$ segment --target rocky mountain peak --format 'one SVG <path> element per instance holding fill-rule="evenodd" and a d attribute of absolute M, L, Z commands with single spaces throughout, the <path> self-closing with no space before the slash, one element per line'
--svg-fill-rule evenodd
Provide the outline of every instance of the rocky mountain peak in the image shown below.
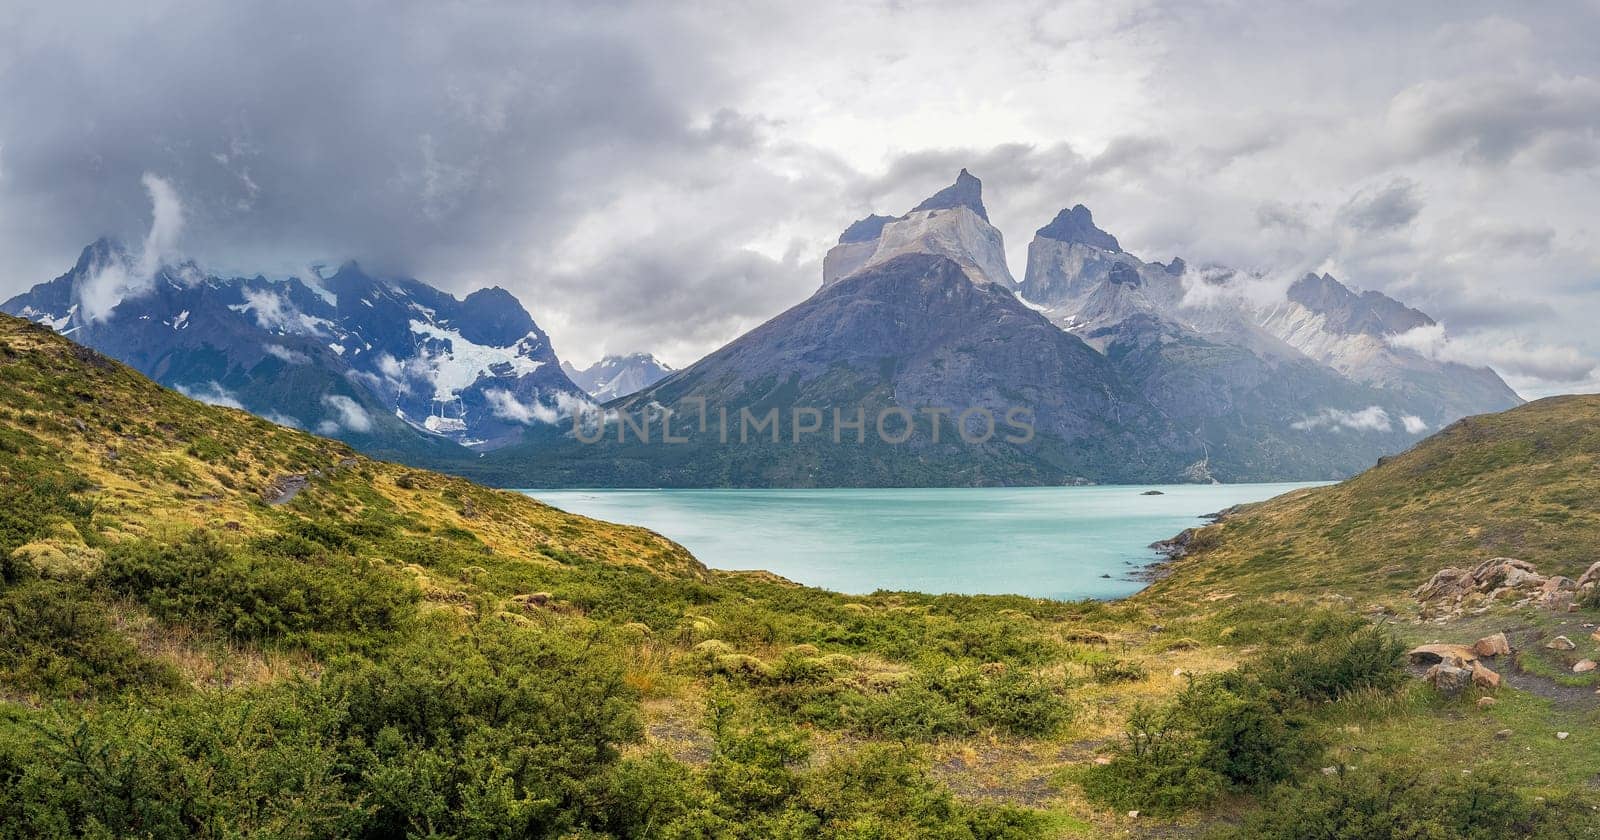
<path fill-rule="evenodd" d="M 1061 210 L 1051 222 L 1036 232 L 1038 236 L 1062 242 L 1085 244 L 1108 251 L 1121 253 L 1121 248 L 1115 237 L 1095 225 L 1091 211 L 1081 203 L 1069 208 Z"/>
<path fill-rule="evenodd" d="M 1403 333 L 1420 326 L 1431 326 L 1436 322 L 1427 315 L 1379 292 L 1367 291 L 1357 294 L 1329 274 L 1309 273 L 1291 285 L 1288 291 L 1289 299 L 1324 317 L 1329 329 L 1337 333 L 1381 336 Z"/>
<path fill-rule="evenodd" d="M 963 206 L 972 210 L 987 223 L 988 217 L 981 198 L 982 182 L 963 167 L 953 184 L 939 191 L 912 209 L 912 213 L 929 210 L 950 209 Z"/>
<path fill-rule="evenodd" d="M 460 317 L 463 335 L 478 343 L 500 347 L 509 346 L 538 329 L 532 317 L 513 294 L 503 288 L 496 286 L 473 291 L 462 300 Z"/>
<path fill-rule="evenodd" d="M 97 269 L 117 260 L 127 260 L 128 253 L 124 245 L 119 241 L 106 237 L 101 237 L 84 248 L 71 273 L 80 276 L 85 276 Z"/>

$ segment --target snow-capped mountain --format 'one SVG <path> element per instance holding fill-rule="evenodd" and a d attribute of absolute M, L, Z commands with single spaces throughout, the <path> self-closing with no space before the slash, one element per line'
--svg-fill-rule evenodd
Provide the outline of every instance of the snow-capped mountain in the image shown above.
<path fill-rule="evenodd" d="M 605 357 L 587 368 L 580 370 L 566 362 L 562 363 L 563 370 L 573 382 L 585 391 L 598 402 L 602 403 L 637 392 L 655 383 L 673 372 L 672 368 L 648 353 L 634 353 L 621 356 L 613 355 Z"/>
<path fill-rule="evenodd" d="M 1059 325 L 1108 355 L 1168 414 L 1204 430 L 1213 454 L 1232 452 L 1241 463 L 1269 463 L 1313 474 L 1320 464 L 1342 472 L 1399 449 L 1464 415 L 1503 410 L 1521 401 L 1492 370 L 1430 360 L 1394 341 L 1409 330 L 1435 325 L 1427 315 L 1377 292 L 1355 293 L 1329 275 L 1309 275 L 1291 286 L 1282 300 L 1264 304 L 1244 290 L 1255 279 L 1222 267 L 1193 269 L 1180 260 L 1147 263 L 1123 250 L 1115 237 L 1096 226 L 1088 208 L 1078 205 L 1064 210 L 1030 242 L 1028 269 L 1019 292 Z"/>
<path fill-rule="evenodd" d="M 882 264 L 898 256 L 911 253 L 935 254 L 956 261 L 973 281 L 994 283 L 1013 290 L 1017 285 L 1006 264 L 1002 235 L 989 221 L 981 196 L 981 182 L 963 168 L 954 183 L 933 195 L 902 216 L 895 218 L 873 214 L 852 224 L 841 236 L 837 245 L 825 255 L 823 286 L 829 285 L 866 268 Z"/>
<path fill-rule="evenodd" d="M 102 239 L 85 249 L 72 270 L 1 305 L 0 310 L 47 324 L 72 339 L 122 360 L 165 385 L 209 401 L 241 407 L 278 422 L 336 436 L 373 451 L 446 453 L 456 445 L 484 451 L 516 441 L 529 424 L 552 421 L 589 397 L 567 378 L 545 335 L 513 295 L 500 288 L 482 289 L 459 299 L 414 279 L 370 277 L 355 262 L 282 280 L 209 277 L 190 262 L 145 269 L 117 244 Z"/>

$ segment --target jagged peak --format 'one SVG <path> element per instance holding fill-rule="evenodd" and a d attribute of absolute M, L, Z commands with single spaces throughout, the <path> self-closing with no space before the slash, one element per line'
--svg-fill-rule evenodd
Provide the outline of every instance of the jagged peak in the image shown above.
<path fill-rule="evenodd" d="M 114 260 L 127 260 L 129 255 L 127 249 L 120 241 L 110 237 L 100 237 L 83 249 L 72 273 L 76 275 L 83 275 Z"/>
<path fill-rule="evenodd" d="M 1180 276 L 1184 274 L 1187 269 L 1187 263 L 1180 257 L 1173 257 L 1172 260 L 1163 267 L 1167 274 L 1174 276 Z"/>
<path fill-rule="evenodd" d="M 980 180 L 962 168 L 953 184 L 939 191 L 912 209 L 912 213 L 930 210 L 949 209 L 966 206 L 987 222 L 988 216 L 981 197 L 982 185 Z"/>
<path fill-rule="evenodd" d="M 1070 208 L 1062 209 L 1051 222 L 1036 232 L 1038 236 L 1066 243 L 1075 243 L 1084 244 L 1117 253 L 1123 252 L 1114 236 L 1099 228 L 1094 223 L 1091 211 L 1082 204 L 1076 204 Z"/>
<path fill-rule="evenodd" d="M 1431 326 L 1436 323 L 1430 316 L 1380 292 L 1368 290 L 1358 294 L 1328 273 L 1309 273 L 1291 285 L 1288 291 L 1288 299 L 1326 317 L 1330 328 L 1343 333 L 1364 333 L 1376 336 L 1402 333 L 1419 326 Z"/>

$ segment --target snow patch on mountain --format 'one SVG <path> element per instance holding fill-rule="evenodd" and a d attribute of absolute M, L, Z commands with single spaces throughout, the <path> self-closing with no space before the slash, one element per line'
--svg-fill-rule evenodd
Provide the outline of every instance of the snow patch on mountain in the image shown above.
<path fill-rule="evenodd" d="M 412 333 L 430 339 L 422 345 L 410 368 L 414 372 L 418 372 L 433 385 L 434 399 L 443 403 L 452 400 L 482 377 L 519 377 L 537 371 L 544 363 L 525 355 L 535 346 L 529 346 L 530 339 L 537 341 L 531 334 L 512 347 L 492 347 L 474 343 L 464 338 L 458 330 L 445 328 L 424 321 L 412 320 L 409 324 Z"/>

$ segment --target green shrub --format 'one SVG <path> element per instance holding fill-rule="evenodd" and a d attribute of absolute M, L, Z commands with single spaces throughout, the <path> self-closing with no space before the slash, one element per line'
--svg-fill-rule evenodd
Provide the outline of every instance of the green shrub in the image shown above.
<path fill-rule="evenodd" d="M 310 633 L 347 633 L 366 644 L 377 640 L 363 635 L 392 630 L 414 613 L 419 594 L 413 585 L 393 573 L 354 556 L 332 553 L 320 544 L 294 534 L 279 534 L 243 549 L 231 548 L 205 532 L 197 532 L 175 546 L 147 541 L 121 543 L 110 548 L 97 580 L 112 591 L 138 599 L 160 618 L 212 627 L 231 637 L 249 640 L 286 639 L 302 643 Z"/>
<path fill-rule="evenodd" d="M 1364 627 L 1351 632 L 1329 634 L 1308 644 L 1267 654 L 1253 667 L 1257 677 L 1266 689 L 1290 700 L 1320 702 L 1333 700 L 1355 691 L 1366 689 L 1392 690 L 1405 681 L 1405 674 L 1400 663 L 1406 647 L 1387 632 L 1378 627 Z"/>
<path fill-rule="evenodd" d="M 1056 732 L 1071 716 L 1071 708 L 1058 687 L 1036 675 L 1017 669 L 1000 666 L 952 666 L 936 674 L 919 676 L 890 693 L 870 699 L 855 716 L 856 727 L 865 733 L 905 741 L 926 741 L 945 737 L 971 734 L 983 726 L 1015 736 L 1044 736 Z"/>
<path fill-rule="evenodd" d="M 107 620 L 105 607 L 82 585 L 46 580 L 36 580 L 4 590 L 0 599 L 0 683 L 14 690 L 52 697 L 82 698 L 116 693 L 131 688 L 172 688 L 179 683 L 173 670 L 142 655 L 131 641 L 114 630 Z"/>
<path fill-rule="evenodd" d="M 1092 677 L 1095 682 L 1104 685 L 1109 685 L 1126 682 L 1138 682 L 1149 676 L 1147 670 L 1139 663 L 1114 657 L 1104 658 L 1096 657 L 1088 661 Z"/>
<path fill-rule="evenodd" d="M 1592 806 L 1574 800 L 1534 801 L 1518 793 L 1512 780 L 1485 773 L 1431 780 L 1422 767 L 1378 766 L 1315 776 L 1300 785 L 1280 787 L 1237 827 L 1215 832 L 1216 840 L 1424 840 L 1431 838 L 1458 840 L 1499 840 L 1503 838 L 1541 838 L 1545 840 L 1572 840 L 1600 836 L 1600 822 Z"/>

